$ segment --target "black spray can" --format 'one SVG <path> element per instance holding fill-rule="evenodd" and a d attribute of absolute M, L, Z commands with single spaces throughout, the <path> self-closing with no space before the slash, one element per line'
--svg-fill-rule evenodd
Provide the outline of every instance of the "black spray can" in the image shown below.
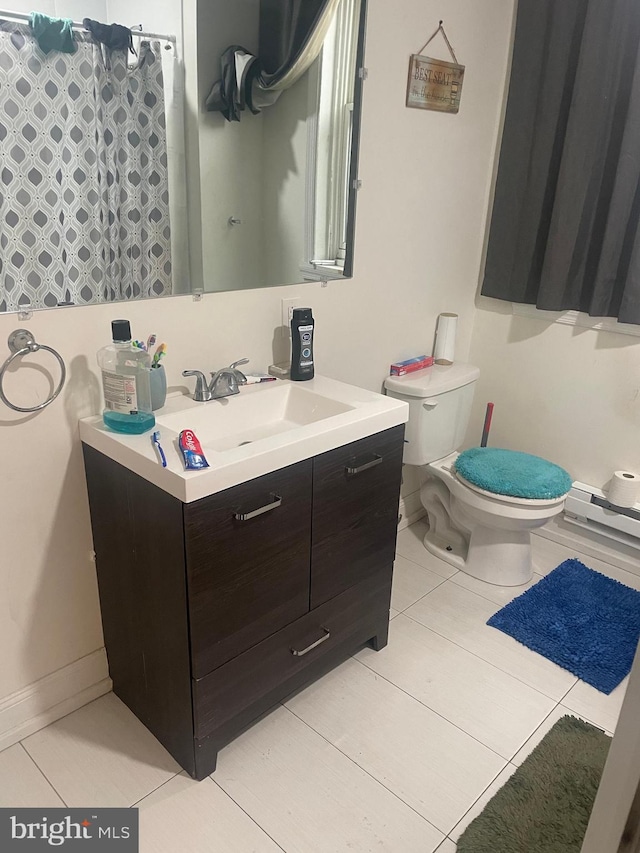
<path fill-rule="evenodd" d="M 300 381 L 312 379 L 314 374 L 313 338 L 314 334 L 314 323 L 311 308 L 294 308 L 291 324 L 292 348 L 291 370 L 290 375 L 292 380 Z"/>

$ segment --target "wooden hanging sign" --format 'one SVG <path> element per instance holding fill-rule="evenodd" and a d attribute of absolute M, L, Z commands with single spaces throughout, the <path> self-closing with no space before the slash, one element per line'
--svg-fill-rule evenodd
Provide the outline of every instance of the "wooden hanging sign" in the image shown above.
<path fill-rule="evenodd" d="M 445 40 L 454 61 L 450 62 L 431 58 L 418 53 L 410 57 L 406 99 L 406 107 L 425 109 L 453 113 L 458 113 L 465 69 L 465 66 L 459 64 L 440 20 L 438 28 L 423 47 L 422 51 L 440 32 Z"/>
<path fill-rule="evenodd" d="M 416 108 L 434 110 L 458 114 L 465 67 L 461 65 L 416 54 L 411 56 L 407 89 L 406 106 Z"/>

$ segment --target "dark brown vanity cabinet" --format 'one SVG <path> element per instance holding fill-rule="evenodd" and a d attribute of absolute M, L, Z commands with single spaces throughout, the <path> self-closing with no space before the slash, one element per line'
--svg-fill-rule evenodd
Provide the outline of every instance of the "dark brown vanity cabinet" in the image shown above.
<path fill-rule="evenodd" d="M 203 677 L 309 611 L 310 565 L 310 541 L 309 518 L 312 496 L 312 460 L 306 460 L 233 488 L 184 506 L 184 522 L 192 670 L 193 678 Z"/>
<path fill-rule="evenodd" d="M 392 565 L 394 560 L 398 514 L 398 501 L 401 469 L 403 427 L 399 427 L 322 454 L 313 460 L 313 505 L 311 559 L 312 566 L 310 607 L 314 609 L 349 588 Z"/>
<path fill-rule="evenodd" d="M 369 641 L 375 649 L 386 645 L 392 570 L 395 546 L 404 427 L 398 426 L 186 505 L 89 446 L 84 451 L 106 649 L 114 691 L 193 777 L 203 778 L 214 770 L 218 750 L 250 723 L 297 688 L 327 671 Z"/>

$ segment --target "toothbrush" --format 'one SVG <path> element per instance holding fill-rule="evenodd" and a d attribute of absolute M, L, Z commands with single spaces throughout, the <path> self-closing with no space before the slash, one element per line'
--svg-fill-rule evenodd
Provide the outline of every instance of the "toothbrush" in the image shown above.
<path fill-rule="evenodd" d="M 274 376 L 260 375 L 246 375 L 246 385 L 263 383 L 267 382 L 274 381 L 278 378 Z"/>
<path fill-rule="evenodd" d="M 160 456 L 162 467 L 167 467 L 167 463 L 165 454 L 162 447 L 160 443 L 160 435 L 159 431 L 153 431 L 151 438 L 154 445 L 155 445 Z"/>
<path fill-rule="evenodd" d="M 160 364 L 160 359 L 165 355 L 166 351 L 166 344 L 163 343 L 158 346 L 153 358 L 153 362 L 152 366 L 156 367 Z"/>
<path fill-rule="evenodd" d="M 151 334 L 147 340 L 146 347 L 146 351 L 150 352 L 152 347 L 155 345 L 157 338 L 156 334 Z"/>

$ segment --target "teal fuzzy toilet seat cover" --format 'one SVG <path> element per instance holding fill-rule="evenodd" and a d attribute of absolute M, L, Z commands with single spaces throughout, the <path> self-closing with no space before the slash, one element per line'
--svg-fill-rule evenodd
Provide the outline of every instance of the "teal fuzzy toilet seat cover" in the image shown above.
<path fill-rule="evenodd" d="M 572 479 L 566 471 L 557 465 L 539 457 L 521 452 L 496 448 L 480 447 L 466 450 L 459 455 L 455 463 L 455 470 L 468 482 L 482 489 L 496 494 L 528 499 L 552 499 L 561 497 L 567 493 L 572 485 Z"/>

